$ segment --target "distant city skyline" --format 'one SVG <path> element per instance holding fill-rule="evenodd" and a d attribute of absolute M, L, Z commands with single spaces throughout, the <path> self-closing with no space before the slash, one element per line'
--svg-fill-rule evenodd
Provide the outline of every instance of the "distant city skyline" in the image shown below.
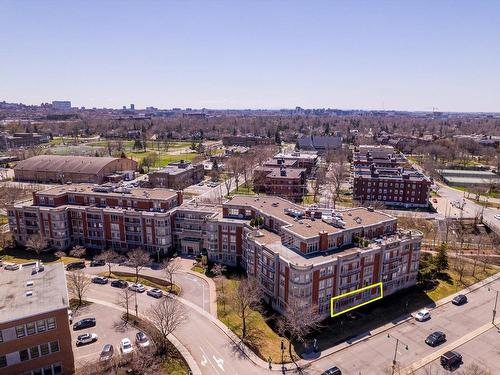
<path fill-rule="evenodd" d="M 44 102 L 67 100 L 77 107 L 120 108 L 134 103 L 137 110 L 147 107 L 168 108 L 250 109 L 317 108 L 459 112 L 500 112 L 500 73 L 500 25 L 497 21 L 500 5 L 498 1 L 467 2 L 463 1 L 373 2 L 316 1 L 312 3 L 303 1 L 167 1 L 163 2 L 107 1 L 25 1 L 21 2 L 1 0 L 0 30 L 4 36 L 0 57 L 0 101 L 39 105 Z"/>

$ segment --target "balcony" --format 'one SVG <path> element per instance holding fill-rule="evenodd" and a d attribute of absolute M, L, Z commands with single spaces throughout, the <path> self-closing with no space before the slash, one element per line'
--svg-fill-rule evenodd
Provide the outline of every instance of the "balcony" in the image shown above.
<path fill-rule="evenodd" d="M 402 260 L 402 256 L 394 256 L 396 257 L 392 257 L 386 260 L 385 258 L 383 262 L 385 265 L 385 263 L 389 263 L 396 262 L 396 261 L 401 262 Z"/>
<path fill-rule="evenodd" d="M 341 278 L 342 277 L 344 277 L 360 273 L 361 271 L 361 267 L 359 267 L 354 269 L 342 271 L 340 273 Z"/>

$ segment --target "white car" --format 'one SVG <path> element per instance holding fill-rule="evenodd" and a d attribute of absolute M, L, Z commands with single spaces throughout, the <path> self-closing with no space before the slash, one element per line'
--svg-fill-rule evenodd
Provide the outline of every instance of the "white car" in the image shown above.
<path fill-rule="evenodd" d="M 139 283 L 134 283 L 128 288 L 131 290 L 137 292 L 142 293 L 146 291 L 146 289 L 144 285 Z"/>
<path fill-rule="evenodd" d="M 127 354 L 132 352 L 133 350 L 132 344 L 130 339 L 129 338 L 125 338 L 121 340 L 120 345 L 121 350 L 123 354 Z"/>
<path fill-rule="evenodd" d="M 147 291 L 147 293 L 148 296 L 151 296 L 155 298 L 160 298 L 164 295 L 163 294 L 162 290 L 161 290 L 157 288 L 154 288 Z"/>
<path fill-rule="evenodd" d="M 98 335 L 94 333 L 86 333 L 78 336 L 76 340 L 76 346 L 79 346 L 95 342 L 98 338 Z"/>
<path fill-rule="evenodd" d="M 495 216 L 494 214 L 495 219 L 500 220 L 500 214 L 496 214 Z"/>
<path fill-rule="evenodd" d="M 426 321 L 427 320 L 431 318 L 430 312 L 426 309 L 421 309 L 423 310 L 419 310 L 415 315 L 415 319 L 420 322 Z"/>

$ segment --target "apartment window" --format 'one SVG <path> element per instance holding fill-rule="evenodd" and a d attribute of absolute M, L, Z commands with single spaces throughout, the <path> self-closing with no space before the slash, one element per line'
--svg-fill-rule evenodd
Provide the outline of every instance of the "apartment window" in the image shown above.
<path fill-rule="evenodd" d="M 16 329 L 16 334 L 17 338 L 21 338 L 25 336 L 25 326 L 23 325 L 19 326 L 17 326 Z"/>
<path fill-rule="evenodd" d="M 38 358 L 40 355 L 39 350 L 39 346 L 33 346 L 35 347 L 31 347 L 29 353 L 30 351 L 30 355 L 31 359 Z"/>
<path fill-rule="evenodd" d="M 49 348 L 49 347 L 48 343 L 45 343 L 40 345 L 40 351 L 42 356 L 48 355 L 50 353 Z"/>
<path fill-rule="evenodd" d="M 19 352 L 21 362 L 29 360 L 29 354 L 27 349 L 24 349 Z"/>
<path fill-rule="evenodd" d="M 36 333 L 36 329 L 34 321 L 26 324 L 27 331 L 27 335 L 32 335 Z"/>
<path fill-rule="evenodd" d="M 1 329 L 0 331 L 0 343 L 4 342 L 3 341 L 3 337 Z"/>
<path fill-rule="evenodd" d="M 6 367 L 7 365 L 6 357 L 7 356 L 3 355 L 1 356 L 0 357 L 0 368 Z"/>
<path fill-rule="evenodd" d="M 50 342 L 50 347 L 51 353 L 58 352 L 59 350 L 59 345 L 58 341 L 52 341 L 54 342 Z"/>
<path fill-rule="evenodd" d="M 55 329 L 56 327 L 56 323 L 55 318 L 48 318 L 47 321 L 47 329 L 50 330 Z"/>

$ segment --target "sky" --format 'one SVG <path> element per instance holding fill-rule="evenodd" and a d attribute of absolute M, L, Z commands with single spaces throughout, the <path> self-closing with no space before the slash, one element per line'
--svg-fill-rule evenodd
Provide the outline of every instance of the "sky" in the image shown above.
<path fill-rule="evenodd" d="M 293 1 L 264 0 L 200 1 L 126 1 L 87 0 L 58 1 L 0 0 L 0 101 L 34 104 L 56 100 L 71 100 L 73 106 L 120 108 L 133 102 L 136 107 L 237 109 L 314 108 L 369 109 L 478 112 L 500 112 L 500 1 L 409 1 Z"/>

